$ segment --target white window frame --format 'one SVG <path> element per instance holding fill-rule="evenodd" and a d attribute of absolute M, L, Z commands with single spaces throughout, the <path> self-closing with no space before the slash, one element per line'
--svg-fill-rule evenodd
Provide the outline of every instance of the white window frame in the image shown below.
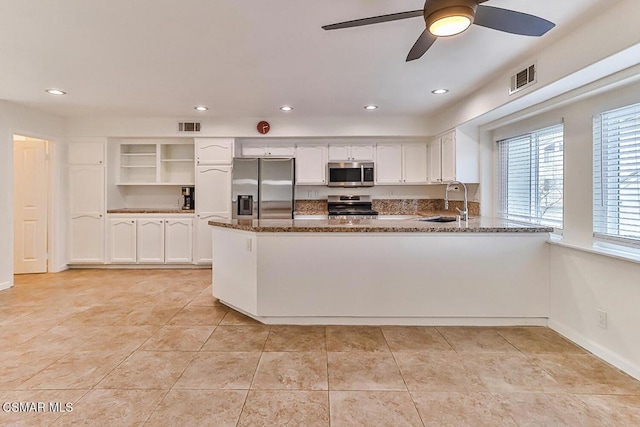
<path fill-rule="evenodd" d="M 640 103 L 600 113 L 593 117 L 593 234 L 595 243 L 619 245 L 640 249 Z"/>
<path fill-rule="evenodd" d="M 564 223 L 564 123 L 554 125 L 509 138 L 496 141 L 498 154 L 497 169 L 497 184 L 498 206 L 497 213 L 499 217 L 507 220 L 525 224 L 549 226 L 554 227 L 555 233 L 561 233 Z M 545 218 L 545 212 L 540 211 L 544 208 L 548 210 L 549 206 L 543 206 L 541 180 L 541 166 L 551 167 L 555 179 L 555 198 L 560 193 L 560 207 L 555 209 L 560 211 L 559 218 Z M 528 165 L 519 164 L 512 166 L 522 169 L 529 174 L 529 180 L 524 191 L 528 191 L 528 201 L 521 200 L 509 202 L 509 190 L 514 191 L 509 186 L 509 161 L 516 162 L 529 161 Z M 545 165 L 541 155 L 541 144 L 552 142 L 555 145 L 560 144 L 550 163 Z M 522 152 L 515 155 L 523 157 L 517 159 L 513 157 L 509 160 L 509 144 Z M 562 135 L 558 142 L 558 134 Z M 559 172 L 561 177 L 557 178 Z"/>

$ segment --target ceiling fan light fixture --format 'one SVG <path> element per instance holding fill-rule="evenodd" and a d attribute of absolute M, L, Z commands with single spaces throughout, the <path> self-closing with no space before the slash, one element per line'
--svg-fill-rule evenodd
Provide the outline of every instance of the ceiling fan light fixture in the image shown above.
<path fill-rule="evenodd" d="M 443 89 L 436 89 L 431 91 L 431 93 L 438 95 L 440 94 L 444 94 L 449 92 L 449 90 L 447 89 L 441 88 Z"/>
<path fill-rule="evenodd" d="M 453 6 L 437 10 L 425 18 L 427 28 L 432 35 L 439 37 L 446 37 L 455 35 L 461 33 L 467 29 L 473 22 L 475 10 L 473 8 L 465 6 Z"/>

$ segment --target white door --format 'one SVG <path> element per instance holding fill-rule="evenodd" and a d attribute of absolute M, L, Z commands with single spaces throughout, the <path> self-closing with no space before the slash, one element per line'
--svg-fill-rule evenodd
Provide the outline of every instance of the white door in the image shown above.
<path fill-rule="evenodd" d="M 357 161 L 372 161 L 374 157 L 374 150 L 372 145 L 355 145 L 351 147 L 351 159 Z"/>
<path fill-rule="evenodd" d="M 136 219 L 119 218 L 109 220 L 109 232 L 110 262 L 115 263 L 136 263 Z"/>
<path fill-rule="evenodd" d="M 164 251 L 165 247 L 164 238 L 164 220 L 150 219 L 137 219 L 137 261 L 140 263 L 164 263 L 165 256 Z"/>
<path fill-rule="evenodd" d="M 376 183 L 379 184 L 397 184 L 402 182 L 402 147 L 398 144 L 378 144 L 376 150 Z"/>
<path fill-rule="evenodd" d="M 403 163 L 404 167 L 403 182 L 409 184 L 425 184 L 428 182 L 427 169 L 427 144 L 407 144 L 403 146 Z"/>
<path fill-rule="evenodd" d="M 455 148 L 456 150 L 455 132 L 450 132 L 442 137 L 442 178 L 443 182 L 451 181 L 456 179 L 456 157 Z"/>
<path fill-rule="evenodd" d="M 231 167 L 225 166 L 219 166 L 213 167 L 202 166 L 197 168 L 196 173 L 196 192 L 195 199 L 196 211 L 200 213 L 206 213 L 210 215 L 214 215 L 219 219 L 231 219 Z"/>
<path fill-rule="evenodd" d="M 441 143 L 441 139 L 436 139 L 429 144 L 429 179 L 431 183 L 438 183 L 442 182 L 442 174 Z"/>
<path fill-rule="evenodd" d="M 193 221 L 190 219 L 173 219 L 165 221 L 165 263 L 192 263 L 192 227 Z"/>
<path fill-rule="evenodd" d="M 15 274 L 32 273 L 42 273 L 47 272 L 47 188 L 48 190 L 46 155 L 46 141 L 40 140 L 14 141 L 14 270 Z"/>
<path fill-rule="evenodd" d="M 298 146 L 295 163 L 296 171 L 296 183 L 308 185 L 326 185 L 326 154 L 327 150 L 326 146 Z"/>

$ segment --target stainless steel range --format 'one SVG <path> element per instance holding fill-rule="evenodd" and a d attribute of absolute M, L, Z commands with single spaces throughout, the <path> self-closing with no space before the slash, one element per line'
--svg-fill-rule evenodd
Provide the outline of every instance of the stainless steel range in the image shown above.
<path fill-rule="evenodd" d="M 376 219 L 378 215 L 378 212 L 372 209 L 372 203 L 371 196 L 365 195 L 361 196 L 355 195 L 351 195 L 341 196 L 335 195 L 333 196 L 328 196 L 328 207 L 329 219 Z"/>

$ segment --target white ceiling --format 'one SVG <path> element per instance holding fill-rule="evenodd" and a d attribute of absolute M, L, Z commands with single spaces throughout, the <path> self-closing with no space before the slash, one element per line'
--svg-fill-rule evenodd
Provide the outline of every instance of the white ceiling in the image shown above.
<path fill-rule="evenodd" d="M 496 75 L 535 57 L 535 53 L 602 9 L 599 0 L 492 0 L 485 4 L 538 15 L 555 22 L 558 26 L 540 39 L 517 36 L 475 26 L 459 36 L 440 40 L 419 60 L 406 63 L 405 56 L 425 26 L 421 18 L 327 32 L 320 26 L 342 21 L 423 8 L 423 0 L 182 0 L 0 0 L 0 98 L 64 116 L 157 117 L 254 117 L 279 115 L 278 106 L 289 104 L 296 108 L 291 114 L 301 117 L 328 117 L 379 114 L 389 116 L 422 116 L 459 100 Z M 54 98 L 43 90 L 53 87 L 68 91 L 68 95 Z M 443 86 L 452 90 L 448 95 L 434 96 L 429 91 Z M 369 102 L 381 106 L 373 113 L 362 110 Z M 201 114 L 192 109 L 200 103 L 212 108 Z"/>

